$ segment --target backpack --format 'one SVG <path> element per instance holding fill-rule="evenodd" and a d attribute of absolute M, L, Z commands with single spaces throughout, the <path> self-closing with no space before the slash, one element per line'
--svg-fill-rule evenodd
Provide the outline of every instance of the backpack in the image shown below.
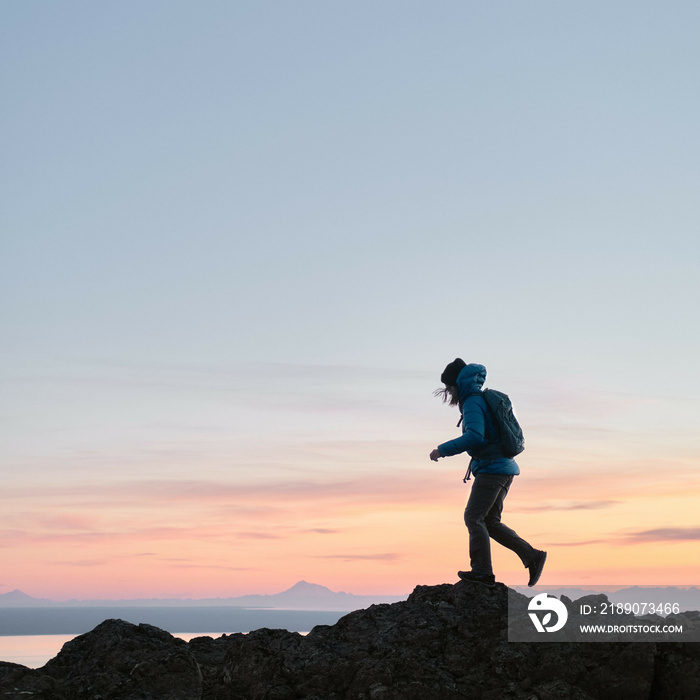
<path fill-rule="evenodd" d="M 483 389 L 482 394 L 490 411 L 499 434 L 500 446 L 505 457 L 513 457 L 521 453 L 524 449 L 524 439 L 523 432 L 513 412 L 511 401 L 506 394 L 492 389 Z"/>

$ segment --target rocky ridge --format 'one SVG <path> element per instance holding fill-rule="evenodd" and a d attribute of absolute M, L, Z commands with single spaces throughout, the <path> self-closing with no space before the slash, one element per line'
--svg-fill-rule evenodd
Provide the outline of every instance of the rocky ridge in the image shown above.
<path fill-rule="evenodd" d="M 0 665 L 0 698 L 7 700 L 294 700 L 453 700 L 471 698 L 486 700 L 665 700 L 688 700 L 700 697 L 700 643 L 515 643 L 507 641 L 509 591 L 502 583 L 491 589 L 463 581 L 454 585 L 418 586 L 405 602 L 372 606 L 346 615 L 333 626 L 318 626 L 305 636 L 283 630 L 261 629 L 250 633 L 196 638 L 187 643 L 151 625 L 135 625 L 119 620 L 107 620 L 88 633 L 68 642 L 57 656 L 37 671 L 1 661 Z M 697 613 L 684 613 L 686 622 L 700 625 Z M 522 599 L 523 610 L 528 598 L 509 592 Z M 572 611 L 577 605 L 567 601 Z"/>

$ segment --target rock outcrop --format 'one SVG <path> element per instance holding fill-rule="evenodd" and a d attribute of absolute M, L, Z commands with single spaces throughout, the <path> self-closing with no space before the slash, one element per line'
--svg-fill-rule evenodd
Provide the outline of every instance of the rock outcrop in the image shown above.
<path fill-rule="evenodd" d="M 462 581 L 454 585 L 418 586 L 406 602 L 378 605 L 346 615 L 333 626 L 318 626 L 305 636 L 283 630 L 261 629 L 251 633 L 196 638 L 187 643 L 157 628 L 110 619 L 65 645 L 57 657 L 38 670 L 0 662 L 0 697 L 4 700 L 279 700 L 461 700 L 465 698 L 541 700 L 688 700 L 700 698 L 700 643 L 513 643 L 507 641 L 508 589 L 501 584 L 491 589 Z"/>

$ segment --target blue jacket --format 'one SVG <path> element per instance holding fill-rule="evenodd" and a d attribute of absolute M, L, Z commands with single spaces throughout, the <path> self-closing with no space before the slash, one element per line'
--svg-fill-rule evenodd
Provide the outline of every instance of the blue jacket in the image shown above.
<path fill-rule="evenodd" d="M 463 367 L 457 378 L 457 385 L 462 415 L 462 436 L 437 446 L 441 456 L 450 456 L 466 452 L 472 457 L 471 468 L 473 474 L 500 474 L 517 475 L 521 472 L 515 460 L 504 456 L 499 443 L 497 430 L 491 413 L 482 394 L 482 387 L 486 378 L 486 368 L 479 364 L 470 364 Z"/>

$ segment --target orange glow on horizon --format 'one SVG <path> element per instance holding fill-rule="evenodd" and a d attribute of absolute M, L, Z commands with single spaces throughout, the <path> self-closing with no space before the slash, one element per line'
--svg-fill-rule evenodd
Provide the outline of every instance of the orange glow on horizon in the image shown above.
<path fill-rule="evenodd" d="M 380 474 L 305 488 L 279 483 L 272 489 L 257 486 L 222 488 L 196 483 L 128 482 L 105 490 L 102 485 L 54 491 L 26 501 L 28 509 L 18 516 L 15 530 L 5 528 L 0 544 L 14 555 L 6 559 L 3 582 L 35 597 L 88 599 L 170 597 L 204 598 L 280 592 L 302 579 L 347 592 L 406 594 L 417 585 L 455 582 L 457 569 L 468 568 L 468 537 L 461 517 L 469 488 L 462 488 L 454 469 L 406 472 L 399 481 Z M 599 490 L 600 474 L 518 477 L 506 502 L 503 520 L 536 547 L 547 549 L 549 556 L 542 583 L 573 584 L 690 585 L 700 583 L 700 565 L 696 563 L 698 533 L 693 528 L 700 485 L 689 479 L 682 490 L 672 483 L 650 491 L 642 480 L 631 480 L 618 472 Z M 493 543 L 496 578 L 512 585 L 525 585 L 526 573 L 515 555 Z M 649 526 L 648 512 L 657 513 L 653 528 Z"/>

